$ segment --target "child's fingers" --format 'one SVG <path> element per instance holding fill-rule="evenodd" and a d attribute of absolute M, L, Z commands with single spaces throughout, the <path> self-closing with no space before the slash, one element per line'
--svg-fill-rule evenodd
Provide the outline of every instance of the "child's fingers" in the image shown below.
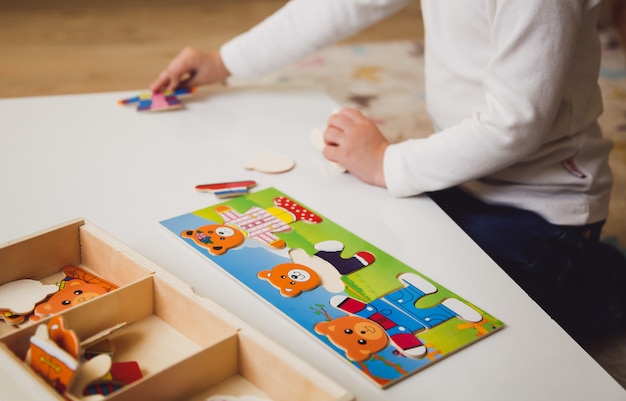
<path fill-rule="evenodd" d="M 175 77 L 171 77 L 167 86 L 167 90 L 172 91 L 173 91 L 179 87 L 181 82 L 180 78 Z"/>
<path fill-rule="evenodd" d="M 168 77 L 167 72 L 166 70 L 161 72 L 157 78 L 150 86 L 150 90 L 153 92 L 158 92 L 162 90 L 164 88 L 168 86 L 169 82 L 169 75 Z"/>
<path fill-rule="evenodd" d="M 339 143 L 342 132 L 341 130 L 336 128 L 337 127 L 329 126 L 324 130 L 323 135 L 323 139 L 326 146 L 337 146 Z"/>
<path fill-rule="evenodd" d="M 170 88 L 170 90 L 174 90 L 181 87 L 189 87 L 194 86 L 195 82 L 196 72 L 195 70 L 191 70 L 184 73 L 178 78 L 176 86 L 172 88 Z"/>
<path fill-rule="evenodd" d="M 334 114 L 329 117 L 327 125 L 330 127 L 334 127 L 341 130 L 345 131 L 354 124 L 354 120 L 341 111 L 341 112 Z"/>
<path fill-rule="evenodd" d="M 351 108 L 344 108 L 338 113 L 354 121 L 359 121 L 365 119 L 367 119 L 364 114 L 362 114 L 359 110 Z"/>
<path fill-rule="evenodd" d="M 180 87 L 180 86 L 190 84 L 194 76 L 193 72 L 185 72 L 180 74 L 175 71 L 168 70 L 164 70 L 157 79 L 149 88 L 154 92 L 159 92 L 165 90 L 170 90 L 172 91 Z"/>
<path fill-rule="evenodd" d="M 189 79 L 192 73 L 193 69 L 194 54 L 193 50 L 189 48 L 185 48 L 171 61 L 165 70 L 163 70 L 151 88 L 158 91 L 163 89 L 174 90 L 178 88 L 184 79 Z"/>
<path fill-rule="evenodd" d="M 327 145 L 329 146 L 325 146 L 322 150 L 322 153 L 327 160 L 334 162 L 338 162 L 338 159 L 340 151 L 339 147 L 335 145 Z"/>
<path fill-rule="evenodd" d="M 181 80 L 180 75 L 174 70 L 168 68 L 160 73 L 158 78 L 150 85 L 150 89 L 154 92 L 160 92 L 166 90 L 174 90 L 180 86 Z"/>

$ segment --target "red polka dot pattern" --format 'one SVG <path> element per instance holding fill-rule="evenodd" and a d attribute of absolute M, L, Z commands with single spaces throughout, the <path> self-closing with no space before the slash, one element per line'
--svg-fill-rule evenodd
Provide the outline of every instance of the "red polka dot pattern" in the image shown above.
<path fill-rule="evenodd" d="M 283 208 L 288 211 L 292 213 L 295 217 L 296 221 L 305 221 L 311 223 L 322 223 L 322 218 L 306 208 L 290 199 L 286 197 L 278 197 L 274 199 L 274 204 L 279 207 Z"/>

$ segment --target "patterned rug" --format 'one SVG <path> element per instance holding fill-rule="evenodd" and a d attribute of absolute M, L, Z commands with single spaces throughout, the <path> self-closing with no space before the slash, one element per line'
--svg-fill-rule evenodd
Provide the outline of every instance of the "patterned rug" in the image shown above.
<path fill-rule="evenodd" d="M 357 108 L 376 121 L 382 131 L 392 143 L 415 137 L 424 137 L 433 132 L 425 108 L 423 65 L 423 44 L 416 41 L 395 41 L 389 42 L 340 45 L 328 48 L 297 64 L 251 83 L 230 80 L 229 85 L 307 86 L 314 85 L 323 87 L 341 106 Z M 599 82 L 603 93 L 605 112 L 599 121 L 607 137 L 614 141 L 615 145 L 610 161 L 615 177 L 615 184 L 610 207 L 610 215 L 603 233 L 603 240 L 617 246 L 626 254 L 626 66 L 623 50 L 607 37 L 603 37 L 603 52 L 601 74 Z M 587 350 L 602 366 L 626 388 L 626 331 L 591 346 Z"/>

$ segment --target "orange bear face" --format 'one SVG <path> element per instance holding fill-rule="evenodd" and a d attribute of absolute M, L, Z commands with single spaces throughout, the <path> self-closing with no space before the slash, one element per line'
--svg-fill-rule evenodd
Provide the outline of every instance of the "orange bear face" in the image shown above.
<path fill-rule="evenodd" d="M 362 361 L 366 360 L 373 354 L 385 348 L 388 343 L 388 338 L 384 329 L 376 323 L 370 320 L 356 316 L 343 316 L 332 320 L 315 324 L 315 331 L 320 334 L 326 335 L 333 344 L 345 351 L 347 357 L 354 361 Z"/>
<path fill-rule="evenodd" d="M 86 301 L 90 300 L 100 295 L 107 293 L 106 289 L 97 284 L 90 284 L 82 280 L 74 279 L 66 282 L 64 287 L 60 290 L 52 295 L 47 301 L 37 305 L 34 311 L 36 315 L 42 317 L 59 312 Z"/>
<path fill-rule="evenodd" d="M 191 239 L 199 246 L 206 248 L 212 255 L 221 255 L 225 253 L 230 249 L 234 248 L 240 245 L 244 242 L 245 238 L 242 232 L 232 227 L 223 225 L 212 224 L 197 228 L 193 230 L 186 230 L 181 233 L 181 237 Z"/>
<path fill-rule="evenodd" d="M 295 297 L 299 295 L 304 291 L 309 291 L 319 286 L 320 282 L 319 276 L 315 271 L 308 267 L 300 264 L 292 263 L 285 263 L 276 266 L 270 270 L 266 270 L 260 271 L 257 275 L 258 278 L 269 281 L 275 287 L 280 290 L 281 295 L 288 297 Z"/>

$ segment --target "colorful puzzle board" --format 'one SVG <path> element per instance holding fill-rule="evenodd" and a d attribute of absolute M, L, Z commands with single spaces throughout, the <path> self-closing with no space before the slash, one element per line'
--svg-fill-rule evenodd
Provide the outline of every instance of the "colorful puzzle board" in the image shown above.
<path fill-rule="evenodd" d="M 504 326 L 502 322 L 373 245 L 274 188 L 270 188 L 163 221 L 161 224 L 323 343 L 383 388 L 392 384 L 491 334 Z"/>

